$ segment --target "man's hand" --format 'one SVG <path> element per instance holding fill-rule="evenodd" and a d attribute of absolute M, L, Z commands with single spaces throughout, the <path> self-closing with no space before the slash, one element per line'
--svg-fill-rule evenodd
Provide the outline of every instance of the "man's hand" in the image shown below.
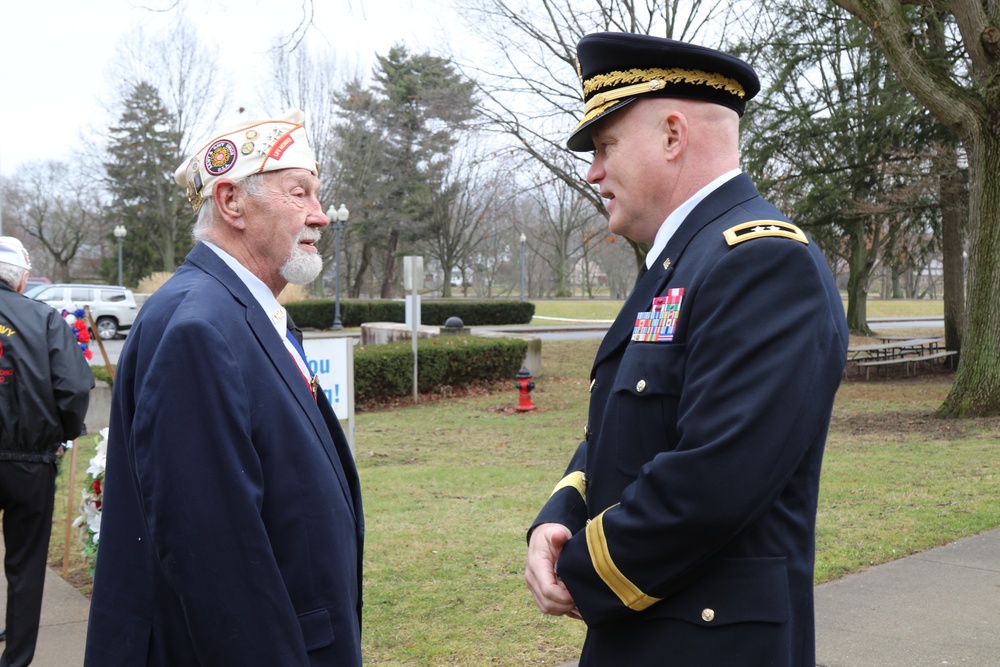
<path fill-rule="evenodd" d="M 528 587 L 531 591 L 539 608 L 543 613 L 553 615 L 568 615 L 576 618 L 580 618 L 571 595 L 556 573 L 556 563 L 563 547 L 572 535 L 567 527 L 556 523 L 546 523 L 536 527 L 531 536 L 528 548 L 525 579 Z"/>

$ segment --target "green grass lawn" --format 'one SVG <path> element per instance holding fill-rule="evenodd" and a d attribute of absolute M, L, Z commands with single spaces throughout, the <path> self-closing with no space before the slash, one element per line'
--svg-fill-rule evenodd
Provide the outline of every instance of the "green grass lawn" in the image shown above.
<path fill-rule="evenodd" d="M 624 301 L 604 299 L 606 300 L 533 300 L 536 307 L 532 325 L 551 325 L 560 320 L 570 319 L 591 320 L 614 320 Z M 910 316 L 926 317 L 943 315 L 943 302 L 939 300 L 883 300 L 874 299 L 867 302 L 868 318 L 876 318 Z"/>
<path fill-rule="evenodd" d="M 560 476 L 583 431 L 587 412 L 589 368 L 599 341 L 544 342 L 542 376 L 536 379 L 535 412 L 516 413 L 517 395 L 513 380 L 485 391 L 393 409 L 359 413 L 356 418 L 357 460 L 363 486 L 366 520 L 364 652 L 366 664 L 381 666 L 440 665 L 551 666 L 578 656 L 584 629 L 579 622 L 539 614 L 524 584 L 525 531 Z M 948 392 L 952 376 L 938 371 L 913 378 L 864 380 L 851 376 L 839 390 L 824 465 L 818 522 L 816 583 L 1000 526 L 1000 420 L 943 421 L 931 416 Z M 538 313 L 584 313 L 587 318 L 604 311 L 587 301 L 572 309 L 555 302 L 541 302 Z M 53 530 L 53 561 L 61 562 L 65 495 Z M 79 441 L 78 467 L 83 471 L 93 450 L 92 442 Z M 77 487 L 88 481 L 80 473 Z"/>

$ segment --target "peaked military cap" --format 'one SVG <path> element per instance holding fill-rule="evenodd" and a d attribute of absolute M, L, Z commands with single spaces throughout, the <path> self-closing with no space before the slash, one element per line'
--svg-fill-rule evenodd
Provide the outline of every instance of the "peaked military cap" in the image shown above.
<path fill-rule="evenodd" d="M 746 102 L 760 91 L 760 83 L 756 73 L 750 65 L 736 57 L 714 49 L 675 40 L 640 34 L 604 32 L 587 35 L 580 40 L 577 51 L 577 66 L 584 93 L 584 115 L 566 143 L 571 151 L 594 151 L 589 128 L 597 120 L 623 107 L 641 96 L 673 97 L 705 101 L 730 107 L 742 117 Z"/>

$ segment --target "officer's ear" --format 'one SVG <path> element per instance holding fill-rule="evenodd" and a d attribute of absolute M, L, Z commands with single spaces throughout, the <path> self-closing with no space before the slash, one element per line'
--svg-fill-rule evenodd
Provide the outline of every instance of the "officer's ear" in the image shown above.
<path fill-rule="evenodd" d="M 28 271 L 24 271 L 22 274 L 18 284 L 16 287 L 16 291 L 19 293 L 23 293 L 26 287 L 26 283 L 29 273 Z"/>
<path fill-rule="evenodd" d="M 687 144 L 689 127 L 687 117 L 677 109 L 670 109 L 662 119 L 661 128 L 662 132 L 661 145 L 667 160 L 673 160 L 680 156 Z"/>

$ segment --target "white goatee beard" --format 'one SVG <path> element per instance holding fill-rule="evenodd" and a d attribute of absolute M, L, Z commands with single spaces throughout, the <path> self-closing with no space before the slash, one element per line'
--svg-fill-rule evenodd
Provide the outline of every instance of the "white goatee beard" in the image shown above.
<path fill-rule="evenodd" d="M 297 241 L 288 259 L 280 270 L 280 275 L 290 283 L 300 285 L 306 285 L 312 282 L 322 271 L 323 263 L 322 257 L 317 253 L 311 253 L 299 248 Z"/>

